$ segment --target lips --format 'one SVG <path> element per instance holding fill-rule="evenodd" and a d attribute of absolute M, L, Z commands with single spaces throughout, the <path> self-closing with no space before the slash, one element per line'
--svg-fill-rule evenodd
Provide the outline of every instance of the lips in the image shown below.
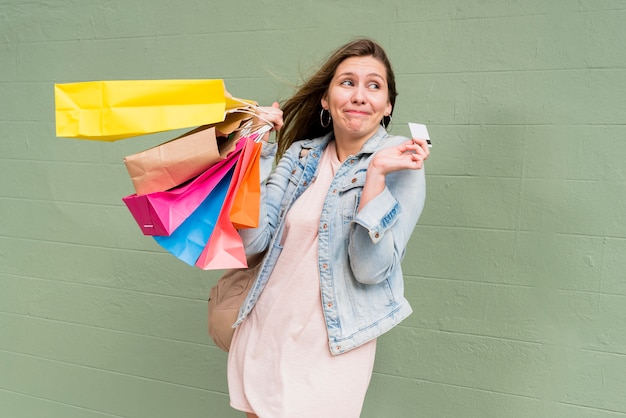
<path fill-rule="evenodd" d="M 370 113 L 365 111 L 351 110 L 346 110 L 345 113 L 356 115 L 364 115 L 366 116 L 370 114 Z"/>

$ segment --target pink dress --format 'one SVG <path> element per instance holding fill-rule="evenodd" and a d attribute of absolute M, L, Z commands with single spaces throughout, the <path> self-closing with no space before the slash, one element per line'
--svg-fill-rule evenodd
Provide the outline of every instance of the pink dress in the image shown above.
<path fill-rule="evenodd" d="M 236 409 L 257 414 L 260 418 L 313 418 L 326 417 L 357 418 L 360 414 L 373 369 L 376 347 L 376 339 L 337 357 L 330 354 L 324 317 L 321 305 L 320 281 L 317 263 L 317 232 L 324 198 L 340 162 L 337 158 L 334 143 L 330 142 L 322 157 L 317 178 L 293 205 L 286 218 L 283 250 L 266 287 L 251 313 L 235 331 L 228 359 L 228 381 L 231 406 Z"/>

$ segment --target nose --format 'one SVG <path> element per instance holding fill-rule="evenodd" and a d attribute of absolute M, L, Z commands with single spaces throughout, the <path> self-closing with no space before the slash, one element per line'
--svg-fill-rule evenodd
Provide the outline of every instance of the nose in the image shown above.
<path fill-rule="evenodd" d="M 358 86 L 360 87 L 356 87 L 353 91 L 352 99 L 352 103 L 359 104 L 364 104 L 365 102 L 365 92 L 364 92 L 362 87 Z"/>

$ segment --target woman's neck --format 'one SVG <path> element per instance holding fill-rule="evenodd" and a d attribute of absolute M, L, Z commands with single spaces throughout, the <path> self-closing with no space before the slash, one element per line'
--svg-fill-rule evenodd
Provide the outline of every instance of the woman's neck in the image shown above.
<path fill-rule="evenodd" d="M 335 134 L 336 151 L 339 161 L 344 162 L 349 156 L 357 154 L 368 139 L 369 138 L 355 139 L 338 138 Z"/>

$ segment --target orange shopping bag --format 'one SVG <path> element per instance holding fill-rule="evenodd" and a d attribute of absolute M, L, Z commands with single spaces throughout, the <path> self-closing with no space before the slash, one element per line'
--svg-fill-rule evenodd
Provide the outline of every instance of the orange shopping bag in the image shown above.
<path fill-rule="evenodd" d="M 259 225 L 260 202 L 260 158 L 262 142 L 253 143 L 254 147 L 252 151 L 249 164 L 245 168 L 245 172 L 242 177 L 243 177 L 234 197 L 230 211 L 230 220 L 234 227 L 238 229 L 249 228 L 255 228 Z"/>

